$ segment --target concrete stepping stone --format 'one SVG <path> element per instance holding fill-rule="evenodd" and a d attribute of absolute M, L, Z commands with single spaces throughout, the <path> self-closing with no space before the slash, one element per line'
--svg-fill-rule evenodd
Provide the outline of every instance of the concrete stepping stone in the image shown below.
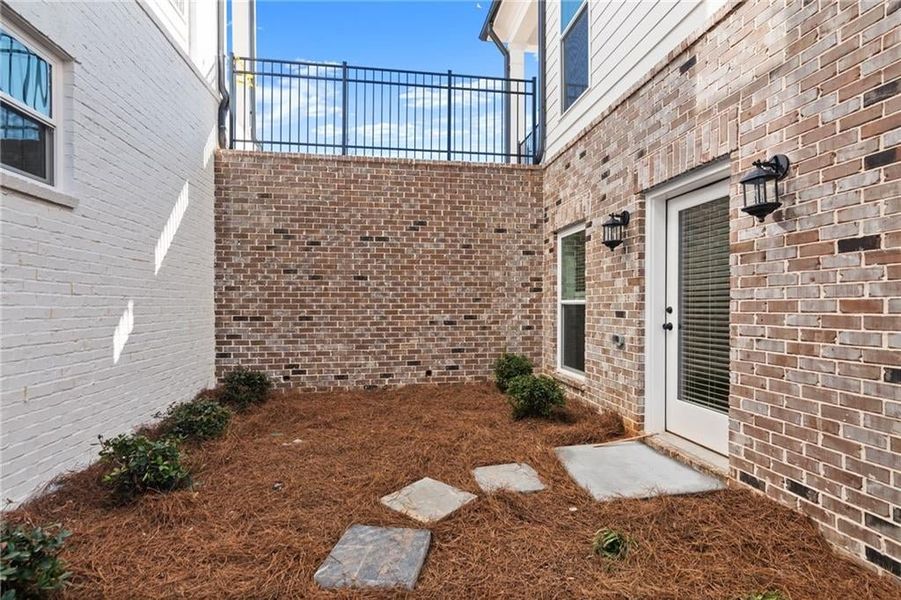
<path fill-rule="evenodd" d="M 314 575 L 314 581 L 320 586 L 327 589 L 352 588 L 374 588 L 383 589 L 400 588 L 412 590 L 416 584 L 430 545 L 431 533 L 427 530 L 352 525 L 343 535 Z"/>
<path fill-rule="evenodd" d="M 384 505 L 423 523 L 435 523 L 470 502 L 476 499 L 475 495 L 433 479 L 427 477 L 417 481 L 391 494 L 385 496 L 380 500 Z"/>
<path fill-rule="evenodd" d="M 580 445 L 555 448 L 555 452 L 572 478 L 598 501 L 610 500 L 618 498 L 646 498 L 661 495 L 676 495 L 697 493 L 723 489 L 724 485 L 720 480 L 695 470 L 688 466 L 656 451 L 641 442 L 634 441 L 604 445 Z"/>
<path fill-rule="evenodd" d="M 480 467 L 472 470 L 473 475 L 480 488 L 487 493 L 498 491 L 509 491 L 523 493 L 537 492 L 546 489 L 539 478 L 537 473 L 530 465 L 523 463 L 510 463 Z"/>

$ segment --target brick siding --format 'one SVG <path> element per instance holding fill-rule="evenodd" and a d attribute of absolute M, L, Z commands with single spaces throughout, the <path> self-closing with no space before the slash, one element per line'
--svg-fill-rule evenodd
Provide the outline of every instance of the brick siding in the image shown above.
<path fill-rule="evenodd" d="M 543 365 L 552 373 L 556 354 L 556 231 L 580 220 L 588 223 L 587 261 L 586 382 L 573 384 L 574 391 L 593 403 L 620 411 L 636 430 L 644 424 L 644 345 L 645 191 L 721 157 L 731 162 L 732 363 L 730 457 L 733 478 L 811 516 L 833 543 L 853 555 L 898 575 L 901 554 L 901 241 L 901 2 L 824 2 L 746 2 L 723 9 L 707 30 L 672 53 L 668 59 L 545 166 L 544 191 Z M 784 207 L 761 225 L 742 213 L 738 178 L 757 159 L 786 153 L 794 165 L 784 185 Z M 599 225 L 610 212 L 632 210 L 626 243 L 614 253 L 601 246 Z M 626 334 L 626 349 L 615 349 L 612 334 Z"/>
<path fill-rule="evenodd" d="M 337 158 L 224 151 L 217 156 L 216 261 L 216 346 L 218 375 L 236 365 L 261 368 L 284 385 L 319 389 L 487 379 L 493 359 L 506 348 L 539 359 L 541 211 L 540 169 L 527 167 L 359 158 Z"/>

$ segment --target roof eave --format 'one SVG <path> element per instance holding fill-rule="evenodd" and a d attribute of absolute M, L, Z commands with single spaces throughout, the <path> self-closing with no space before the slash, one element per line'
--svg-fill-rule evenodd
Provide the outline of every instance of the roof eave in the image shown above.
<path fill-rule="evenodd" d="M 493 23 L 503 0 L 492 0 L 491 4 L 479 35 L 479 39 L 483 41 L 489 41 L 490 37 L 489 33 L 493 27 Z"/>

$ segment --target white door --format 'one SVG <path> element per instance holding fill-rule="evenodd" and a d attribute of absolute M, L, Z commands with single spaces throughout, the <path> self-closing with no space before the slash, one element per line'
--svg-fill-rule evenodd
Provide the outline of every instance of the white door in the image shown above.
<path fill-rule="evenodd" d="M 729 359 L 730 276 L 729 271 L 729 213 L 728 182 L 724 181 L 669 200 L 667 204 L 666 289 L 666 429 L 676 434 L 724 455 L 728 453 Z"/>

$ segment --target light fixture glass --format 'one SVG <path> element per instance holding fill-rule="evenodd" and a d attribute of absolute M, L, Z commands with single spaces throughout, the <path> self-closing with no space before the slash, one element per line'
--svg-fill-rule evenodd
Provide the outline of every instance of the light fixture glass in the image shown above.
<path fill-rule="evenodd" d="M 764 222 L 765 217 L 781 207 L 778 182 L 786 176 L 790 165 L 789 159 L 785 155 L 777 154 L 767 161 L 755 161 L 752 168 L 740 181 L 743 192 L 743 203 L 742 211 L 757 218 L 759 222 Z"/>
<path fill-rule="evenodd" d="M 619 213 L 611 213 L 608 220 L 602 224 L 603 232 L 603 244 L 613 250 L 624 242 L 624 230 L 630 219 L 630 214 L 627 210 Z"/>

